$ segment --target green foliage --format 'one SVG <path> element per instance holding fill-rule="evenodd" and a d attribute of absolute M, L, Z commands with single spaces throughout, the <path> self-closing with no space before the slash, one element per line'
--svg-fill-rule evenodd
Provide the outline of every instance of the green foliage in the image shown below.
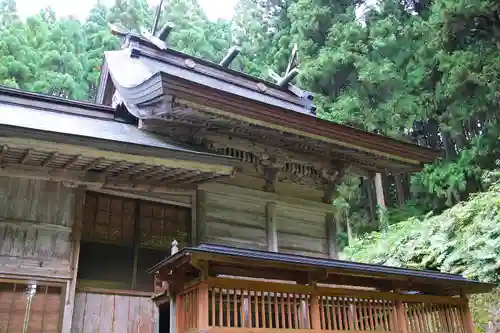
<path fill-rule="evenodd" d="M 412 190 L 415 200 L 422 207 L 428 210 L 433 209 L 439 211 L 446 207 L 450 207 L 460 201 L 466 199 L 469 194 L 483 189 L 482 185 L 480 180 L 485 170 L 494 168 L 494 161 L 500 154 L 500 127 L 496 121 L 490 125 L 490 130 L 486 133 L 473 139 L 469 148 L 462 150 L 458 158 L 454 159 L 440 160 L 433 164 L 426 166 L 423 171 L 415 175 L 412 180 Z"/>
<path fill-rule="evenodd" d="M 364 236 L 345 249 L 346 256 L 352 260 L 397 266 L 404 266 L 437 270 L 453 273 L 462 274 L 470 278 L 488 282 L 500 282 L 500 276 L 500 207 L 500 183 L 497 179 L 490 187 L 488 191 L 474 194 L 469 201 L 462 202 L 445 211 L 439 215 L 420 218 L 415 217 L 391 226 L 385 231 L 372 233 Z M 495 175 L 487 174 L 490 179 L 498 177 L 498 169 Z"/>

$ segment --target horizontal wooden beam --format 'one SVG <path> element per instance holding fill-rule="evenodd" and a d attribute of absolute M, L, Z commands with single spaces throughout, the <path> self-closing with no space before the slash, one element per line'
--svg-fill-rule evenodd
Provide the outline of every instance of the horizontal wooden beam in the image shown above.
<path fill-rule="evenodd" d="M 109 188 L 105 187 L 97 190 L 96 192 L 128 198 L 148 201 L 184 207 L 188 208 L 192 206 L 191 203 L 190 204 L 192 195 L 188 194 L 178 194 L 178 192 L 171 193 L 170 194 L 166 188 L 164 195 L 181 196 L 179 195 L 185 196 L 189 198 L 189 202 L 178 201 L 173 198 L 164 197 L 166 198 L 156 197 L 149 195 L 152 192 L 146 193 L 148 192 L 140 193 L 132 193 L 129 191 L 122 191 Z"/>
<path fill-rule="evenodd" d="M 412 295 L 390 292 L 383 292 L 367 290 L 363 290 L 354 288 L 343 288 L 321 287 L 301 285 L 297 284 L 279 283 L 264 281 L 259 281 L 246 279 L 228 278 L 209 278 L 208 282 L 210 286 L 218 288 L 233 289 L 243 289 L 267 292 L 290 293 L 295 293 L 312 294 L 324 296 L 334 296 L 355 297 L 379 300 L 401 300 L 414 302 L 448 304 L 464 304 L 467 302 L 464 299 L 456 297 L 425 295 Z"/>
<path fill-rule="evenodd" d="M 45 258 L 28 259 L 20 257 L 6 256 L 1 255 L 0 258 L 0 274 L 21 277 L 25 277 L 26 279 L 37 280 L 53 279 L 66 280 L 70 280 L 72 277 L 72 273 L 70 270 L 70 264 L 68 260 L 57 260 Z"/>
<path fill-rule="evenodd" d="M 143 153 L 135 152 L 134 153 L 105 150 L 87 146 L 30 139 L 19 137 L 0 137 L 0 145 L 6 145 L 10 148 L 25 149 L 34 149 L 40 151 L 57 152 L 61 154 L 76 155 L 82 155 L 83 157 L 97 159 L 102 158 L 115 161 L 125 161 L 136 164 L 141 163 L 152 165 L 163 166 L 169 168 L 180 168 L 205 172 L 229 173 L 233 172 L 234 166 L 229 164 L 236 164 L 236 162 L 230 162 L 230 159 L 214 155 L 212 156 L 207 154 L 201 155 L 199 159 L 205 158 L 204 162 L 191 160 L 195 154 L 192 152 L 183 153 L 185 158 L 178 156 L 160 157 L 148 155 L 145 147 Z M 228 161 L 226 165 L 214 163 L 208 163 L 206 159 L 216 161 L 223 158 Z M 128 148 L 128 146 L 121 143 L 116 145 L 116 150 Z M 167 149 L 163 149 L 165 155 L 170 153 Z"/>
<path fill-rule="evenodd" d="M 42 223 L 33 221 L 17 220 L 10 219 L 0 218 L 0 226 L 24 227 L 33 228 L 50 231 L 72 233 L 72 227 L 70 226 L 61 225 L 49 223 Z"/>

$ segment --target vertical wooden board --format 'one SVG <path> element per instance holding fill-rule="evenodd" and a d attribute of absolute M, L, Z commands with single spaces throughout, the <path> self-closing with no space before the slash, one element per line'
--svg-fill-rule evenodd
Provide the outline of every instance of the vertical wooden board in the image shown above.
<path fill-rule="evenodd" d="M 98 332 L 100 316 L 102 295 L 89 293 L 88 292 L 86 301 L 84 321 L 83 326 L 83 332 L 87 333 L 91 333 Z"/>
<path fill-rule="evenodd" d="M 17 179 L 18 183 L 17 190 L 15 196 L 15 201 L 11 204 L 13 204 L 13 209 L 9 217 L 16 219 L 25 220 L 26 214 L 26 208 L 28 205 L 27 195 L 31 180 L 27 179 Z"/>
<path fill-rule="evenodd" d="M 26 235 L 22 256 L 25 257 L 31 257 L 34 255 L 38 231 L 36 228 L 28 228 Z"/>
<path fill-rule="evenodd" d="M 25 240 L 27 231 L 26 228 L 21 226 L 22 227 L 17 227 L 13 228 L 13 237 L 12 244 L 9 255 L 11 256 L 18 257 L 22 256 L 24 248 Z"/>
<path fill-rule="evenodd" d="M 1 245 L 0 243 L 0 255 L 9 255 L 14 242 L 15 231 L 13 230 L 15 229 L 10 226 L 5 226 L 5 231 L 3 241 Z"/>
<path fill-rule="evenodd" d="M 126 296 L 119 296 L 115 296 L 114 309 L 113 326 L 113 331 L 109 333 L 132 333 L 128 330 L 129 314 L 130 297 Z"/>
<path fill-rule="evenodd" d="M 70 234 L 65 232 L 55 232 L 52 236 L 52 254 L 53 258 L 68 260 L 70 259 L 71 249 L 72 244 L 70 240 Z"/>
<path fill-rule="evenodd" d="M 39 229 L 35 246 L 35 256 L 38 257 L 50 258 L 52 255 L 53 242 L 52 238 L 53 234 L 53 231 Z"/>
<path fill-rule="evenodd" d="M 156 306 L 151 299 L 144 297 L 139 298 L 140 306 L 140 313 L 139 317 L 140 319 L 138 332 L 143 333 L 157 333 L 153 331 L 154 324 L 153 321 L 154 317 L 153 308 Z"/>
<path fill-rule="evenodd" d="M 99 328 L 98 332 L 101 333 L 108 332 L 112 332 L 112 328 L 114 313 L 114 303 L 115 295 L 101 295 L 101 307 L 99 324 Z"/>
<path fill-rule="evenodd" d="M 74 191 L 67 191 L 70 189 L 66 189 L 61 193 L 62 197 L 60 201 L 61 204 L 59 208 L 59 213 L 58 220 L 53 222 L 63 225 L 69 226 L 73 225 L 75 212 L 75 199 L 76 197 Z"/>
<path fill-rule="evenodd" d="M 158 306 L 155 305 L 157 304 L 152 304 L 152 316 L 153 320 L 152 331 L 153 333 L 157 333 L 160 332 L 159 329 L 159 310 Z"/>
<path fill-rule="evenodd" d="M 139 328 L 140 328 L 140 319 L 141 310 L 140 297 L 130 297 L 130 301 L 128 318 L 128 333 L 136 333 L 140 332 Z"/>
<path fill-rule="evenodd" d="M 71 333 L 86 333 L 82 330 L 84 329 L 83 323 L 84 325 L 84 320 L 86 305 L 86 298 L 87 294 L 85 293 L 76 293 L 74 303 L 74 309 L 73 316 L 72 320 Z"/>

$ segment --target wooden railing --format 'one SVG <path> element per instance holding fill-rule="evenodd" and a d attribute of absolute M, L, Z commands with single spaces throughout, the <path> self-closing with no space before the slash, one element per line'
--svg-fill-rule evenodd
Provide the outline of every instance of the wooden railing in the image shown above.
<path fill-rule="evenodd" d="M 472 324 L 466 299 L 459 298 L 397 294 L 384 292 L 329 288 L 233 279 L 210 279 L 187 289 L 176 297 L 177 333 L 183 333 L 192 329 L 199 329 L 228 332 L 235 329 L 239 332 L 266 330 L 315 330 L 357 332 L 446 333 L 472 333 Z"/>

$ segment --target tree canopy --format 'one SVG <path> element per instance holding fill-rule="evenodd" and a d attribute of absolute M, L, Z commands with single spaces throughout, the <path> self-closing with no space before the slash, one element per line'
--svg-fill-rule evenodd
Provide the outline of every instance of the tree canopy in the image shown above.
<path fill-rule="evenodd" d="M 480 180 L 485 170 L 492 170 L 500 154 L 499 131 L 500 79 L 500 2 L 493 0 L 379 0 L 374 4 L 360 0 L 240 0 L 231 21 L 209 21 L 196 0 L 165 0 L 159 25 L 169 22 L 175 26 L 168 40 L 169 47 L 212 61 L 219 61 L 231 45 L 239 45 L 243 53 L 232 63 L 233 68 L 269 80 L 269 69 L 283 75 L 293 46 L 298 46 L 299 85 L 315 93 L 319 117 L 359 128 L 443 150 L 447 155 L 411 178 L 407 175 L 385 175 L 384 188 L 389 207 L 386 221 L 379 221 L 374 216 L 370 191 L 373 185 L 365 179 L 350 178 L 345 181 L 336 202 L 345 219 L 343 231 L 351 230 L 355 234 L 381 229 L 414 215 L 420 216 L 430 211 L 439 213 L 468 198 L 471 193 L 485 190 Z M 14 0 L 0 0 L 0 27 L 4 33 L 0 42 L 0 84 L 75 99 L 90 100 L 94 98 L 104 51 L 119 48 L 119 40 L 109 32 L 108 23 L 119 23 L 126 28 L 140 32 L 151 29 L 155 8 L 150 8 L 146 0 L 116 0 L 108 7 L 98 0 L 84 21 L 69 17 L 61 18 L 50 8 L 42 9 L 38 14 L 25 18 L 19 17 Z"/>

